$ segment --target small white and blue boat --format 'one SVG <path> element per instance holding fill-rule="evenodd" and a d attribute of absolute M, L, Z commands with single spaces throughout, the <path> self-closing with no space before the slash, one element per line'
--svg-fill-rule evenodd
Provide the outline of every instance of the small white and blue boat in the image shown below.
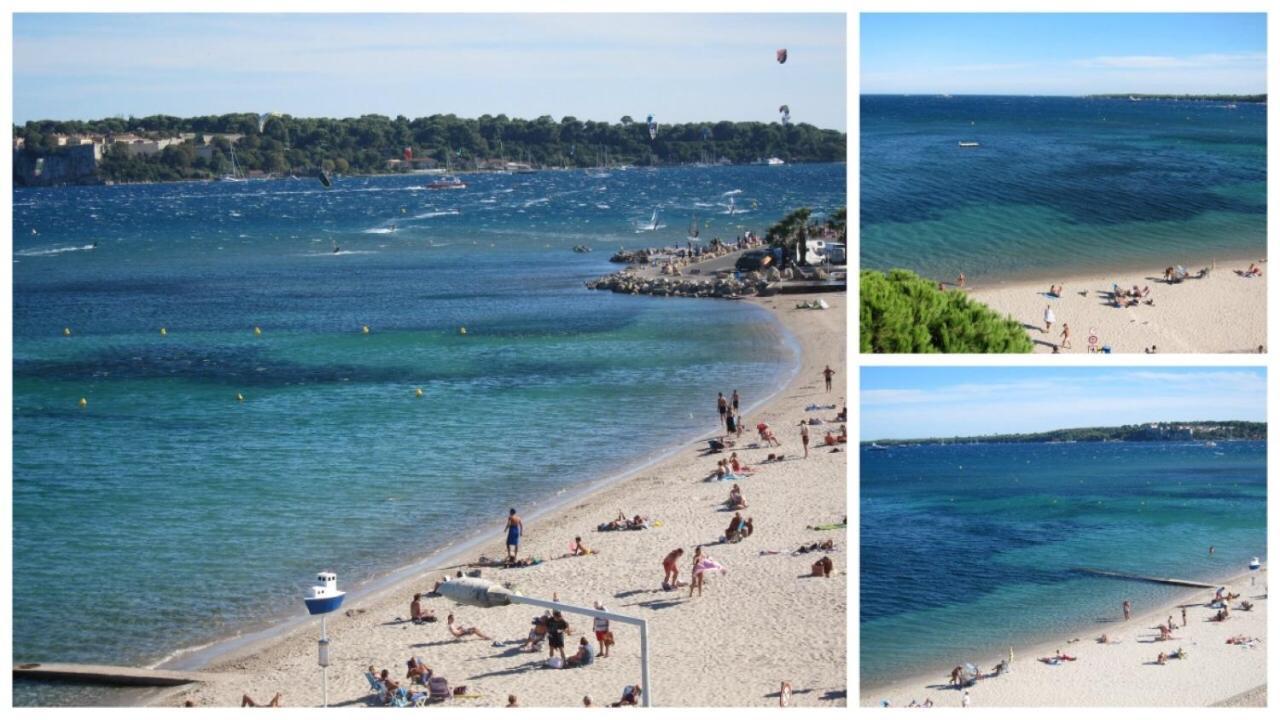
<path fill-rule="evenodd" d="M 1249 562 L 1249 570 L 1259 570 L 1261 565 L 1259 557 L 1254 556 Z"/>
<path fill-rule="evenodd" d="M 346 593 L 337 589 L 336 580 L 336 574 L 331 572 L 320 572 L 317 577 L 317 581 L 322 584 L 311 587 L 310 592 L 304 599 L 307 609 L 311 615 L 322 615 L 338 610 L 344 601 Z"/>

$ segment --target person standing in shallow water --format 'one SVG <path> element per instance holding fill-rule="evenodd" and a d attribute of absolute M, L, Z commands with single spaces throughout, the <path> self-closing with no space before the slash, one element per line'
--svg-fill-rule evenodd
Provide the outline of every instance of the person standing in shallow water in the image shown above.
<path fill-rule="evenodd" d="M 740 403 L 740 399 L 739 394 L 737 389 L 734 389 L 731 396 L 731 407 L 734 415 L 738 414 Z"/>
<path fill-rule="evenodd" d="M 1131 618 L 1131 613 L 1132 609 L 1130 600 L 1127 599 L 1123 601 L 1123 614 L 1126 621 Z"/>
<path fill-rule="evenodd" d="M 514 507 L 510 509 L 505 529 L 507 534 L 506 544 L 508 557 L 508 561 L 514 563 L 517 559 L 520 541 L 523 530 L 522 520 L 518 515 Z"/>
<path fill-rule="evenodd" d="M 718 393 L 717 405 L 721 426 L 726 426 L 726 419 L 729 409 L 729 404 L 723 393 Z"/>

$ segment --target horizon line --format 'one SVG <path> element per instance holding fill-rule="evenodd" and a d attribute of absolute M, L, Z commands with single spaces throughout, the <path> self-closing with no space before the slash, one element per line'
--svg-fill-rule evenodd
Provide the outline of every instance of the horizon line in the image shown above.
<path fill-rule="evenodd" d="M 1098 429 L 1115 429 L 1127 427 L 1136 427 L 1155 424 L 1167 424 L 1171 425 L 1182 424 L 1241 423 L 1268 426 L 1267 421 L 1263 421 L 1236 419 L 1214 419 L 1212 420 L 1152 420 L 1136 423 L 1130 423 L 1118 425 L 1092 425 L 1065 427 L 1025 432 L 1003 432 L 969 435 L 937 435 L 925 437 L 883 437 L 866 440 L 860 440 L 858 444 L 873 443 L 883 440 L 899 441 L 908 440 L 920 441 L 954 439 L 1014 437 L 1024 435 L 1033 435 L 1068 431 Z"/>

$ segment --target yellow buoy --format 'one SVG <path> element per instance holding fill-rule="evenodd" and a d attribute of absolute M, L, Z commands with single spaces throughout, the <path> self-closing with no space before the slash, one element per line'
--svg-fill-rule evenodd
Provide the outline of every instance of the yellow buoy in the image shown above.
<path fill-rule="evenodd" d="M 368 325 L 362 325 L 362 333 L 366 335 L 370 333 L 370 330 Z"/>
<path fill-rule="evenodd" d="M 163 336 L 167 336 L 167 329 L 163 327 L 161 328 L 160 329 L 160 335 Z"/>
<path fill-rule="evenodd" d="M 64 336 L 71 336 L 72 332 L 70 328 L 65 326 L 63 332 Z"/>
<path fill-rule="evenodd" d="M 419 398 L 423 397 L 424 395 L 422 388 L 416 388 L 415 391 L 415 396 Z"/>
<path fill-rule="evenodd" d="M 87 399 L 83 397 L 79 399 L 79 405 L 82 409 L 83 408 L 87 407 Z"/>
<path fill-rule="evenodd" d="M 459 331 L 461 335 L 465 335 L 467 334 L 467 330 L 465 326 L 461 326 Z"/>
<path fill-rule="evenodd" d="M 261 328 L 259 326 L 255 326 L 253 331 L 255 336 L 261 336 L 262 332 Z"/>
<path fill-rule="evenodd" d="M 237 392 L 236 397 L 237 401 L 239 402 L 243 402 L 245 398 L 244 397 L 241 393 Z"/>

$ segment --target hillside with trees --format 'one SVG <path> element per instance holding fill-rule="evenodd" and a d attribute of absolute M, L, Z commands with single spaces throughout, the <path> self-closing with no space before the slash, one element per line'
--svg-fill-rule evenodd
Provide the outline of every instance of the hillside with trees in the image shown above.
<path fill-rule="evenodd" d="M 201 136 L 147 156 L 126 153 L 107 145 L 99 169 L 101 181 L 146 181 L 213 178 L 229 172 L 231 147 L 226 137 L 212 138 L 213 149 L 200 152 L 204 135 L 241 135 L 233 148 L 240 169 L 275 174 L 313 174 L 322 169 L 343 174 L 376 174 L 396 171 L 387 161 L 403 157 L 407 147 L 414 158 L 430 158 L 461 172 L 505 161 L 519 161 L 535 167 L 591 167 L 604 163 L 642 165 L 676 165 L 703 162 L 747 163 L 774 156 L 791 163 L 845 161 L 846 134 L 803 124 L 722 121 L 660 125 L 655 139 L 650 140 L 646 123 L 625 115 L 616 123 L 543 116 L 532 120 L 486 115 L 474 120 L 439 114 L 415 119 L 374 115 L 340 119 L 271 115 L 260 128 L 258 115 L 245 113 L 185 118 L 161 115 L 138 118 L 111 118 L 88 121 L 32 121 L 14 128 L 14 136 L 24 144 L 22 152 L 35 155 L 62 152 L 53 139 L 60 135 L 133 135 L 156 139 L 194 132 Z"/>
<path fill-rule="evenodd" d="M 987 435 L 906 440 L 877 440 L 875 444 L 886 446 L 910 444 L 1029 443 L 1064 442 L 1133 442 L 1190 441 L 1202 442 L 1215 441 L 1266 441 L 1267 423 L 1244 421 L 1171 421 L 1149 424 L 1062 429 L 1036 433 Z"/>

